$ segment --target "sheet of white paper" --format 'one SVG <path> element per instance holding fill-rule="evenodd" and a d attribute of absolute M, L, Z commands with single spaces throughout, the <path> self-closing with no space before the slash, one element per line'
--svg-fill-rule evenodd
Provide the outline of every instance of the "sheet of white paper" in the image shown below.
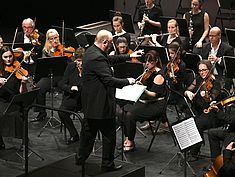
<path fill-rule="evenodd" d="M 143 85 L 136 84 L 132 85 L 124 86 L 122 89 L 116 88 L 116 93 L 115 97 L 118 99 L 126 100 L 136 102 L 142 94 L 147 87 Z"/>
<path fill-rule="evenodd" d="M 172 126 L 172 128 L 176 136 L 176 138 L 180 147 L 181 150 L 185 150 L 184 149 L 202 141 L 202 139 L 199 132 L 197 128 L 193 117 L 190 118 L 185 120 L 179 123 Z"/>

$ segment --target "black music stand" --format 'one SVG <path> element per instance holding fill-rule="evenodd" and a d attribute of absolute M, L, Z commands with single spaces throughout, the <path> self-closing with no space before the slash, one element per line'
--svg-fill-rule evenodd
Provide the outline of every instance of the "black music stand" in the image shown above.
<path fill-rule="evenodd" d="M 38 58 L 35 73 L 35 82 L 38 82 L 41 78 L 46 77 L 50 77 L 50 81 L 51 85 L 50 84 L 51 94 L 51 107 L 54 107 L 54 103 L 53 94 L 54 94 L 53 87 L 54 76 L 63 76 L 67 63 L 68 57 L 66 56 L 55 56 L 57 57 L 52 57 Z M 53 116 L 53 110 L 51 110 L 51 116 L 43 127 L 38 136 L 40 136 L 44 129 L 49 125 L 52 127 L 53 127 L 51 122 L 53 118 L 54 119 L 58 122 L 60 123 L 60 120 Z"/>
<path fill-rule="evenodd" d="M 3 115 L 4 115 L 16 110 L 17 109 L 19 109 L 22 114 L 23 112 L 24 130 L 24 146 L 23 144 L 24 151 L 24 155 L 23 157 L 17 153 L 25 162 L 25 166 L 24 164 L 26 175 L 28 172 L 28 157 L 33 153 L 38 156 L 41 160 L 44 160 L 44 158 L 42 157 L 28 146 L 28 109 L 33 103 L 40 89 L 38 88 L 31 91 L 25 93 L 14 95 L 14 96 L 4 112 L 3 111 Z M 28 152 L 30 149 L 31 153 L 29 154 Z"/>
<path fill-rule="evenodd" d="M 199 61 L 203 59 L 202 58 L 199 54 L 187 52 L 183 57 L 183 61 L 185 62 L 186 66 L 186 68 L 192 69 L 195 73 L 196 75 L 198 72 L 198 66 L 197 66 Z"/>
<path fill-rule="evenodd" d="M 135 34 L 135 31 L 133 23 L 132 16 L 131 14 L 121 12 L 112 10 L 109 10 L 109 15 L 111 23 L 112 25 L 112 19 L 115 15 L 116 13 L 120 13 L 121 17 L 122 15 L 124 25 L 123 28 L 126 32 Z M 112 27 L 113 31 L 114 30 L 113 28 L 113 24 Z"/>
<path fill-rule="evenodd" d="M 93 45 L 95 41 L 96 34 L 85 34 L 85 36 L 87 43 L 86 47 L 88 48 L 89 47 Z"/>
<path fill-rule="evenodd" d="M 162 33 L 168 33 L 167 26 L 168 21 L 171 19 L 175 19 L 177 21 L 179 29 L 179 36 L 185 37 L 189 37 L 189 34 L 188 27 L 186 19 L 174 17 L 162 16 L 160 18 Z"/>
<path fill-rule="evenodd" d="M 73 29 L 71 28 L 64 28 L 64 41 L 63 41 L 65 46 L 68 47 L 70 46 L 75 48 L 75 49 L 79 47 L 79 45 L 75 36 L 75 33 Z M 58 32 L 60 36 L 60 41 L 62 41 L 62 27 L 58 26 L 56 26 L 52 25 L 52 28 L 56 29 Z"/>
<path fill-rule="evenodd" d="M 235 65 L 235 57 L 233 56 L 223 56 L 223 60 L 225 68 L 225 74 L 227 78 L 235 78 L 235 69 L 234 71 Z"/>
<path fill-rule="evenodd" d="M 162 174 L 163 170 L 171 163 L 176 156 L 182 157 L 180 158 L 183 159 L 184 171 L 184 177 L 187 177 L 187 166 L 189 167 L 194 176 L 196 176 L 196 174 L 191 166 L 187 160 L 187 153 L 190 149 L 191 147 L 201 143 L 203 142 L 202 138 L 199 132 L 195 123 L 194 117 L 187 117 L 187 118 L 173 122 L 171 126 L 174 133 L 175 139 L 180 150 L 180 151 L 176 153 L 161 170 L 158 174 Z"/>
<path fill-rule="evenodd" d="M 164 67 L 168 62 L 169 60 L 168 52 L 166 47 L 150 46 L 140 45 L 139 47 L 138 45 L 138 50 L 141 49 L 145 50 L 144 51 L 144 55 L 141 55 L 143 56 L 138 59 L 138 60 L 144 63 L 145 63 L 145 54 L 150 50 L 156 50 L 159 54 L 161 61 Z"/>
<path fill-rule="evenodd" d="M 227 40 L 230 46 L 231 45 L 234 49 L 235 47 L 235 37 L 234 39 L 235 33 L 235 29 L 227 28 L 225 28 L 225 32 Z"/>

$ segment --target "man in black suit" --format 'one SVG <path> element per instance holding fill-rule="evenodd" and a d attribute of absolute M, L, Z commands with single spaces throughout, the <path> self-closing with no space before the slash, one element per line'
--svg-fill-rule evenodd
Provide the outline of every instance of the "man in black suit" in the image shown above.
<path fill-rule="evenodd" d="M 102 172 L 112 171 L 120 169 L 123 166 L 115 166 L 114 161 L 114 156 L 116 141 L 116 132 L 115 117 L 116 113 L 115 92 L 116 88 L 121 88 L 124 86 L 135 83 L 135 79 L 131 78 L 127 78 L 121 79 L 114 77 L 111 65 L 120 62 L 124 62 L 132 59 L 129 57 L 138 57 L 142 56 L 137 54 L 141 51 L 137 51 L 129 55 L 119 55 L 108 56 L 108 52 L 112 46 L 112 42 L 113 38 L 111 32 L 106 30 L 100 30 L 97 34 L 94 44 L 87 49 L 84 55 L 82 68 L 83 74 L 83 86 L 81 94 L 82 98 L 82 108 L 84 115 L 84 119 L 81 132 L 79 150 L 75 156 L 76 164 L 79 165 L 83 165 L 85 161 L 89 156 L 92 151 L 96 136 L 99 130 L 102 134 L 102 147 L 103 149 L 101 169 Z"/>
<path fill-rule="evenodd" d="M 209 39 L 210 41 L 204 44 L 199 54 L 201 55 L 202 59 L 206 59 L 210 60 L 212 64 L 215 64 L 215 67 L 213 71 L 215 76 L 222 81 L 222 84 L 224 84 L 224 79 L 225 79 L 225 84 L 224 88 L 225 88 L 228 90 L 230 90 L 232 82 L 232 79 L 229 78 L 224 78 L 224 63 L 222 60 L 222 57 L 225 56 L 234 56 L 234 51 L 233 47 L 226 43 L 221 40 L 221 30 L 219 27 L 215 26 L 210 29 L 209 35 Z"/>

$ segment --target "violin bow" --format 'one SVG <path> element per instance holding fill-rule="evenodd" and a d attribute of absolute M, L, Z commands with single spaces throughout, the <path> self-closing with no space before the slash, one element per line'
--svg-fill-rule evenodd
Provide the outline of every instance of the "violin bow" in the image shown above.
<path fill-rule="evenodd" d="M 17 26 L 15 32 L 14 37 L 12 43 L 11 49 L 12 48 L 13 49 L 16 37 L 18 31 L 18 27 Z"/>
<path fill-rule="evenodd" d="M 64 20 L 62 22 L 62 45 L 64 50 L 64 36 L 65 30 L 64 31 L 65 27 Z M 64 51 L 63 49 L 62 52 L 62 57 L 64 55 Z"/>

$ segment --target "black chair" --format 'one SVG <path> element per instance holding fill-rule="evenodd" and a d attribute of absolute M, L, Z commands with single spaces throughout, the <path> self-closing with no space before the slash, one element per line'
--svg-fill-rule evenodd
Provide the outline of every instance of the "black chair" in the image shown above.
<path fill-rule="evenodd" d="M 176 13 L 175 17 L 178 17 L 176 16 L 181 15 L 182 18 L 183 16 L 186 12 L 187 12 L 191 10 L 191 9 L 190 5 L 186 7 L 183 7 L 182 4 L 182 0 L 180 0 L 178 6 L 176 10 Z"/>
<path fill-rule="evenodd" d="M 235 20 L 235 11 L 234 13 L 235 8 L 235 4 L 234 0 L 217 0 L 218 5 L 219 7 L 217 13 L 215 17 L 214 26 L 216 26 L 217 22 L 217 20 L 220 20 L 221 22 L 221 29 L 224 30 L 224 25 L 223 21 L 225 20 L 229 21 L 229 25 L 231 25 L 231 21 L 234 20 Z"/>
<path fill-rule="evenodd" d="M 154 141 L 155 138 L 158 132 L 158 130 L 160 127 L 161 122 L 164 120 L 166 120 L 169 126 L 170 132 L 172 132 L 172 129 L 170 125 L 171 125 L 167 117 L 167 109 L 168 103 L 170 96 L 170 90 L 168 86 L 167 91 L 167 96 L 163 99 L 165 99 L 164 112 L 165 113 L 161 116 L 159 117 L 161 118 L 157 117 L 155 118 L 156 124 L 156 126 L 154 127 L 152 126 L 151 121 L 149 121 L 150 129 L 152 133 L 152 137 L 149 145 L 147 151 L 150 152 L 150 150 Z M 172 137 L 175 145 L 176 145 L 175 139 L 172 133 Z"/>
<path fill-rule="evenodd" d="M 195 72 L 193 73 L 197 73 L 198 72 L 197 65 L 200 60 L 202 60 L 202 58 L 199 54 L 191 53 L 186 53 L 183 58 L 184 63 L 185 61 L 186 67 L 187 68 L 191 69 Z"/>

